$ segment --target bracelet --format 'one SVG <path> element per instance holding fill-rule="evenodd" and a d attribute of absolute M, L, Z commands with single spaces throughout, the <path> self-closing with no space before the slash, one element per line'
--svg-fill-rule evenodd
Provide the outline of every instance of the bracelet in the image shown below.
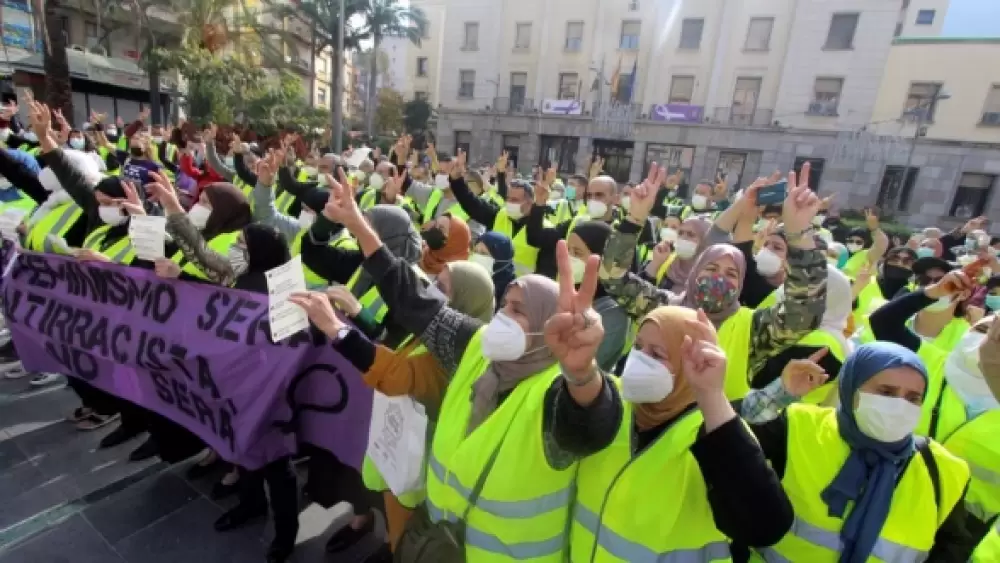
<path fill-rule="evenodd" d="M 563 378 L 567 383 L 569 385 L 573 387 L 583 387 L 589 384 L 597 377 L 601 374 L 601 370 L 596 365 L 592 364 L 590 371 L 590 375 L 583 381 L 578 381 L 573 378 L 568 376 L 565 369 L 562 369 Z"/>
<path fill-rule="evenodd" d="M 814 227 L 809 227 L 807 228 L 795 233 L 786 231 L 784 234 L 787 241 L 790 243 L 798 241 L 804 238 L 808 235 L 811 235 L 814 231 Z"/>

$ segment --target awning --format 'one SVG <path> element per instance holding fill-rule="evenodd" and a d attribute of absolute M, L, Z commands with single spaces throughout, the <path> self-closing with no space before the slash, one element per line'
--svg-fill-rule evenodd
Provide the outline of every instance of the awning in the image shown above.
<path fill-rule="evenodd" d="M 98 54 L 67 49 L 70 74 L 72 78 L 80 79 L 132 89 L 141 90 L 149 90 L 149 85 L 148 79 L 142 69 L 133 61 L 126 59 L 106 57 Z M 36 53 L 19 60 L 12 61 L 8 64 L 13 69 L 31 73 L 44 74 L 44 53 Z"/>

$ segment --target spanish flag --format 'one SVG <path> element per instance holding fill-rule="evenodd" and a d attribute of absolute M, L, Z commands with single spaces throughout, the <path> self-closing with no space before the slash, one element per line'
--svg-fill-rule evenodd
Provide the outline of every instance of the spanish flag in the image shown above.
<path fill-rule="evenodd" d="M 620 84 L 620 76 L 621 72 L 622 58 L 620 54 L 619 60 L 611 78 L 611 98 L 617 98 Z"/>

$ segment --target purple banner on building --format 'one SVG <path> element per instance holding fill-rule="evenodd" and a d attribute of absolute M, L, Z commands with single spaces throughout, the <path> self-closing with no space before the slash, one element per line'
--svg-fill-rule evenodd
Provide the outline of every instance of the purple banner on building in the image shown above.
<path fill-rule="evenodd" d="M 3 311 L 21 361 L 27 370 L 67 374 L 166 417 L 192 431 L 225 459 L 252 470 L 295 451 L 299 442 L 310 442 L 333 453 L 343 462 L 360 468 L 367 442 L 373 393 L 364 383 L 358 371 L 317 332 L 303 331 L 275 344 L 269 337 L 267 296 L 203 284 L 164 279 L 147 270 L 26 252 L 14 257 L 3 283 Z M 0 248 L 1 259 L 11 259 L 10 248 Z"/>
<path fill-rule="evenodd" d="M 699 123 L 703 121 L 704 114 L 704 110 L 703 106 L 690 105 L 686 104 L 654 104 L 650 114 L 650 119 L 654 121 L 692 123 Z"/>

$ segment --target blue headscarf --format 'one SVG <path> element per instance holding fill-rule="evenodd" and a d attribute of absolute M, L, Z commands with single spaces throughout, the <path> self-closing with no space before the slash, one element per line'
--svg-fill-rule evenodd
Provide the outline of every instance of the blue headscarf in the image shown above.
<path fill-rule="evenodd" d="M 32 174 L 37 176 L 41 169 L 35 156 L 21 150 L 6 148 L 2 149 L 10 159 L 19 164 Z M 9 189 L 0 190 L 0 203 L 6 203 L 19 200 L 22 196 L 17 189 L 12 188 L 19 188 L 16 185 Z"/>
<path fill-rule="evenodd" d="M 508 286 L 516 277 L 513 260 L 514 254 L 514 249 L 511 239 L 506 235 L 490 230 L 479 239 L 486 247 L 494 261 L 492 276 L 494 285 L 496 307 L 499 308 Z"/>
<path fill-rule="evenodd" d="M 912 351 L 895 343 L 878 341 L 860 346 L 845 361 L 837 378 L 841 404 L 836 413 L 840 435 L 851 448 L 851 453 L 835 479 L 821 494 L 821 498 L 828 505 L 830 516 L 843 517 L 848 501 L 856 503 L 841 530 L 840 537 L 844 544 L 839 563 L 861 563 L 867 560 L 878 538 L 888 514 L 898 475 L 914 452 L 914 443 L 912 434 L 897 442 L 885 443 L 868 437 L 857 427 L 853 406 L 858 389 L 867 381 L 883 370 L 900 367 L 909 367 L 920 373 L 927 380 L 926 368 L 920 358 Z"/>

